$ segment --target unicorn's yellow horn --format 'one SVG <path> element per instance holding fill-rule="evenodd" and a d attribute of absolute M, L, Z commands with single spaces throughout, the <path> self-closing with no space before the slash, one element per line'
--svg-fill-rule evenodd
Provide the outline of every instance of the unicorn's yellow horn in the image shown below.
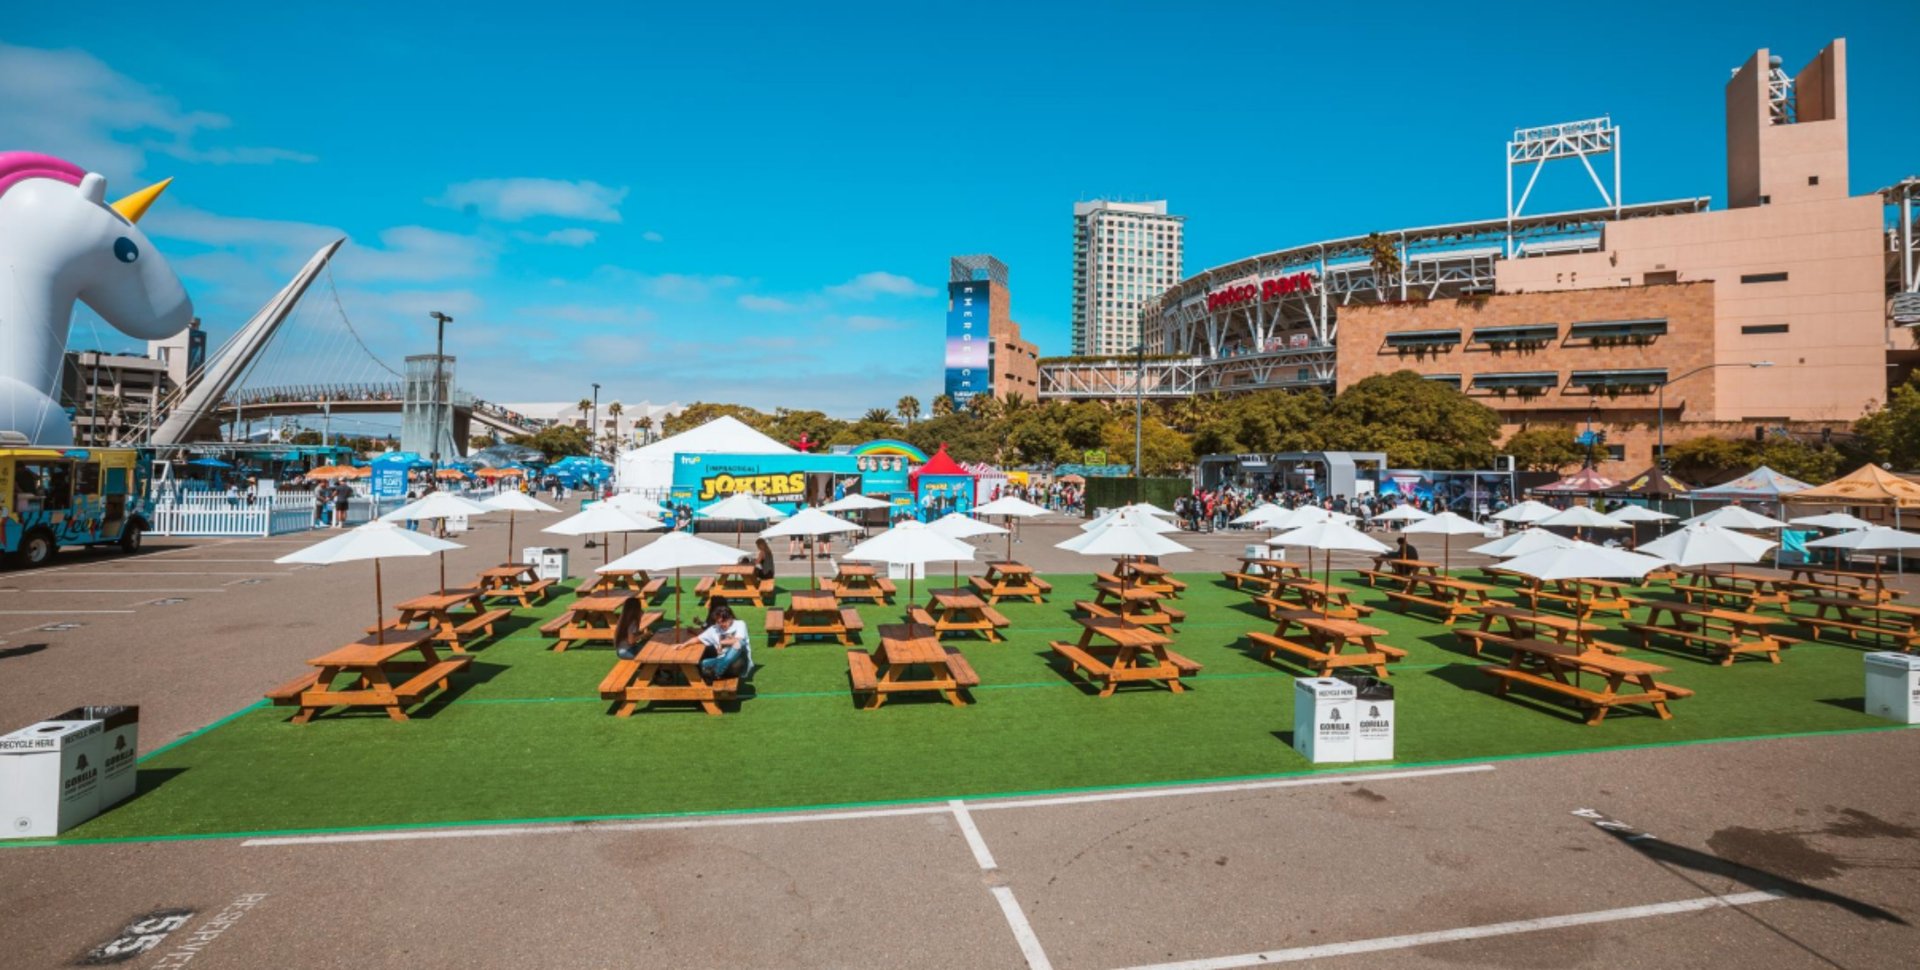
<path fill-rule="evenodd" d="M 174 179 L 170 177 L 113 202 L 111 207 L 129 221 L 137 223 L 156 199 L 163 193 Z"/>

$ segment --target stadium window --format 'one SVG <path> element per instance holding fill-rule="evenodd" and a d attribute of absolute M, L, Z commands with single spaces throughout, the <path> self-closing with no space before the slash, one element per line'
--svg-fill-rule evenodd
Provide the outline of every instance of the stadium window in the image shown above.
<path fill-rule="evenodd" d="M 1617 461 L 1624 461 L 1626 456 L 1626 450 L 1624 445 L 1613 444 L 1606 447 L 1610 460 Z"/>
<path fill-rule="evenodd" d="M 1787 271 L 1772 272 L 1749 274 L 1744 274 L 1739 278 L 1742 284 L 1777 282 L 1787 281 L 1790 275 Z"/>
<path fill-rule="evenodd" d="M 1819 185 L 1819 175 L 1813 175 L 1808 177 L 1808 186 L 1815 186 Z"/>
<path fill-rule="evenodd" d="M 1758 334 L 1776 334 L 1789 332 L 1789 324 L 1743 325 L 1741 331 L 1743 335 Z"/>

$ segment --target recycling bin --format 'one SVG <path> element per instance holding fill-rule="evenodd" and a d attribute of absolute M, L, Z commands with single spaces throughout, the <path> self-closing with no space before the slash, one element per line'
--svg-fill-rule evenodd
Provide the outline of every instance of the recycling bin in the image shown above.
<path fill-rule="evenodd" d="M 103 811 L 132 796 L 137 787 L 139 707 L 111 705 L 74 708 L 55 716 L 54 721 L 77 721 L 92 720 L 101 722 L 100 751 L 99 810 Z"/>
<path fill-rule="evenodd" d="M 532 565 L 537 578 L 563 582 L 569 577 L 569 549 L 556 547 L 524 547 L 521 561 Z"/>
<path fill-rule="evenodd" d="M 1894 652 L 1877 652 L 1865 655 L 1865 711 L 1871 715 L 1909 724 L 1920 723 L 1920 656 Z"/>
<path fill-rule="evenodd" d="M 54 720 L 48 719 L 0 737 L 0 821 L 4 821 L 6 838 L 51 838 L 93 817 L 99 812 L 103 722 L 94 719 Z"/>
<path fill-rule="evenodd" d="M 1343 673 L 1335 675 L 1354 687 L 1354 761 L 1394 760 L 1395 704 L 1393 686 L 1383 679 L 1370 675 Z"/>
<path fill-rule="evenodd" d="M 1296 678 L 1294 686 L 1293 747 L 1314 764 L 1353 762 L 1355 758 L 1354 706 L 1356 694 L 1354 686 L 1337 678 Z"/>

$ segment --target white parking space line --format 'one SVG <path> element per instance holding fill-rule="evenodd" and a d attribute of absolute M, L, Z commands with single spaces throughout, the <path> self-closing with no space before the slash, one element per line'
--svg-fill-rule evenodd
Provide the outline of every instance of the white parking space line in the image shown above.
<path fill-rule="evenodd" d="M 0 615 L 93 615 L 116 614 L 131 614 L 137 611 L 130 609 L 107 609 L 103 610 L 0 610 Z"/>
<path fill-rule="evenodd" d="M 1003 886 L 994 886 L 991 890 L 1016 938 L 1030 970 L 1051 970 L 1051 964 L 1011 890 Z"/>
<path fill-rule="evenodd" d="M 1712 896 L 1623 908 L 1507 922 L 1445 930 L 1211 958 L 1137 966 L 1127 970 L 1217 970 L 1291 962 L 1297 962 L 1565 928 L 1715 909 L 1754 905 L 1791 897 L 1764 890 L 1725 896 Z"/>
<path fill-rule="evenodd" d="M 640 831 L 808 823 L 951 813 L 952 803 L 910 805 L 880 809 L 696 817 L 660 820 L 561 822 L 507 826 L 461 825 L 439 828 L 265 837 L 243 840 L 244 847 L 425 840 Z M 1066 796 L 964 803 L 969 811 L 1014 809 L 1186 795 L 1199 795 L 1317 785 L 1378 782 L 1493 771 L 1492 763 L 1438 768 L 1366 773 L 1336 773 L 1268 781 L 1117 790 Z"/>
<path fill-rule="evenodd" d="M 948 803 L 975 859 L 981 869 L 989 871 L 997 868 L 996 862 L 973 821 L 963 801 L 956 799 Z"/>
<path fill-rule="evenodd" d="M 290 574 L 294 570 L 268 571 L 138 571 L 129 570 L 104 570 L 96 572 L 72 572 L 66 576 L 103 578 L 108 577 L 139 576 L 167 577 L 174 576 L 273 576 Z"/>
<path fill-rule="evenodd" d="M 228 591 L 222 588 L 31 588 L 22 591 L 28 593 L 219 593 Z"/>

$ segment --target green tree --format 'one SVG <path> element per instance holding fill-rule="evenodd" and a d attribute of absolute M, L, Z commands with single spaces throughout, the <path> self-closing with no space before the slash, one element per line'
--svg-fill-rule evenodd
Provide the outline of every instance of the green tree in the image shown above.
<path fill-rule="evenodd" d="M 319 430 L 311 429 L 300 429 L 294 433 L 290 439 L 290 443 L 298 445 L 321 445 L 323 436 Z"/>
<path fill-rule="evenodd" d="M 782 408 L 776 410 L 766 432 L 783 443 L 798 441 L 803 434 L 822 448 L 837 437 L 849 423 L 831 417 L 817 410 L 791 410 Z"/>
<path fill-rule="evenodd" d="M 1839 476 L 1843 458 L 1839 451 L 1829 446 L 1815 444 L 1788 437 L 1770 437 L 1753 450 L 1752 461 L 1754 465 L 1764 464 L 1786 475 L 1812 483 L 1822 483 Z"/>
<path fill-rule="evenodd" d="M 491 447 L 492 447 L 496 440 L 490 435 L 474 435 L 470 437 L 468 449 L 469 453 Z"/>
<path fill-rule="evenodd" d="M 1405 370 L 1371 377 L 1349 386 L 1336 397 L 1328 411 L 1324 447 L 1336 450 L 1385 452 L 1394 467 L 1441 469 L 1489 468 L 1496 453 L 1494 442 L 1500 431 L 1499 416 L 1491 409 L 1466 397 L 1456 389 Z"/>
<path fill-rule="evenodd" d="M 999 419 L 1006 413 L 1001 401 L 992 395 L 983 393 L 975 395 L 967 400 L 967 411 L 978 419 L 991 422 Z"/>
<path fill-rule="evenodd" d="M 539 450 L 551 460 L 569 456 L 583 456 L 590 453 L 589 439 L 583 429 L 570 426 L 556 425 L 545 428 L 534 434 L 514 436 L 509 442 Z"/>
<path fill-rule="evenodd" d="M 1751 443 L 1716 437 L 1699 437 L 1668 444 L 1666 453 L 1675 475 L 1689 481 L 1711 481 L 1725 478 L 1753 467 Z"/>
<path fill-rule="evenodd" d="M 1076 460 L 1073 448 L 1069 445 L 1061 423 L 1061 405 L 1048 404 L 1027 410 L 1007 421 L 1004 436 L 1011 460 L 1023 464 L 1061 463 Z"/>
<path fill-rule="evenodd" d="M 863 414 L 858 423 L 874 425 L 889 425 L 893 423 L 893 413 L 883 408 L 870 408 Z"/>
<path fill-rule="evenodd" d="M 579 412 L 583 421 L 590 421 L 594 408 L 594 402 L 589 398 L 583 398 L 577 403 L 576 408 Z"/>
<path fill-rule="evenodd" d="M 1920 372 L 1916 372 L 1908 381 L 1893 388 L 1885 406 L 1855 422 L 1856 445 L 1865 460 L 1903 470 L 1920 469 Z M 1920 328 L 1915 328 L 1916 339 L 1920 339 Z"/>
<path fill-rule="evenodd" d="M 907 427 L 911 427 L 920 412 L 920 401 L 912 395 L 903 396 L 897 401 L 895 409 Z"/>
<path fill-rule="evenodd" d="M 932 414 L 936 417 L 941 417 L 953 414 L 955 410 L 955 400 L 949 395 L 943 394 L 933 399 L 931 407 Z"/>
<path fill-rule="evenodd" d="M 662 434 L 670 436 L 697 427 L 722 416 L 731 416 L 756 429 L 767 433 L 772 421 L 771 417 L 749 407 L 733 404 L 697 402 L 683 410 L 680 414 L 669 417 L 662 424 Z"/>
<path fill-rule="evenodd" d="M 1142 418 L 1140 426 L 1140 448 L 1141 456 L 1139 473 L 1150 476 L 1174 473 L 1190 466 L 1193 454 L 1188 438 L 1164 424 L 1156 416 Z M 1111 464 L 1132 464 L 1135 444 L 1133 419 L 1129 417 L 1112 419 L 1104 426 L 1102 443 Z"/>
<path fill-rule="evenodd" d="M 624 411 L 624 407 L 622 403 L 616 400 L 607 405 L 607 415 L 613 420 L 612 446 L 611 450 L 617 450 L 621 443 L 620 424 L 620 418 Z"/>
<path fill-rule="evenodd" d="M 1533 472 L 1559 472 L 1584 460 L 1587 451 L 1577 442 L 1573 428 L 1563 425 L 1548 425 L 1528 428 L 1517 432 L 1502 446 L 1505 453 L 1511 456 L 1521 470 Z"/>
<path fill-rule="evenodd" d="M 999 440 L 993 427 L 966 414 L 945 414 L 917 422 L 902 433 L 903 439 L 931 454 L 944 444 L 955 460 L 995 462 L 1000 459 L 1003 442 Z"/>
<path fill-rule="evenodd" d="M 645 443 L 650 440 L 654 422 L 652 418 L 647 416 L 643 416 L 635 421 L 637 436 L 641 443 Z"/>
<path fill-rule="evenodd" d="M 1237 398 L 1213 401 L 1202 409 L 1189 409 L 1186 416 L 1202 421 L 1191 429 L 1193 454 L 1262 453 L 1319 449 L 1323 447 L 1322 429 L 1328 410 L 1328 399 L 1319 392 L 1263 391 Z"/>

